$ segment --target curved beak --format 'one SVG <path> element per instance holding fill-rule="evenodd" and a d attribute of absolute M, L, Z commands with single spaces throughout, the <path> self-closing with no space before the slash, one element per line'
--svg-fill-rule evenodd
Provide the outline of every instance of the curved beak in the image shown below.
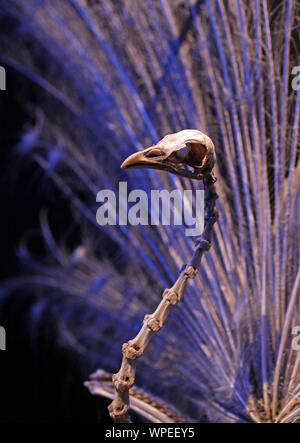
<path fill-rule="evenodd" d="M 133 154 L 126 158 L 124 162 L 122 163 L 121 168 L 131 169 L 138 168 L 164 169 L 163 163 L 159 156 L 155 159 L 147 156 L 146 154 L 150 151 L 153 150 L 153 146 L 142 151 L 137 152 Z M 165 158 L 161 155 L 161 159 Z"/>
<path fill-rule="evenodd" d="M 168 160 L 161 149 L 154 146 L 139 152 L 137 152 L 131 155 L 122 163 L 121 168 L 131 169 L 138 168 L 144 168 L 153 169 L 170 172 L 180 176 L 199 180 L 202 179 L 202 175 L 197 171 L 192 172 L 188 170 L 181 164 L 176 164 Z M 160 150 L 157 155 L 157 150 Z"/>

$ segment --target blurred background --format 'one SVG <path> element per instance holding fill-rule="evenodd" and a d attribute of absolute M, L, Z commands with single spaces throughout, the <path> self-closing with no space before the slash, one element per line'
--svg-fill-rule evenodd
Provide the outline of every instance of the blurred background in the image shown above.
<path fill-rule="evenodd" d="M 163 330 L 154 337 L 145 355 L 138 361 L 136 385 L 175 410 L 188 421 L 208 422 L 299 421 L 300 355 L 291 348 L 291 327 L 300 325 L 299 268 L 299 128 L 300 94 L 292 69 L 299 64 L 299 2 L 255 0 L 249 4 L 239 0 L 210 1 L 198 0 L 62 0 L 2 0 L 0 7 L 0 65 L 6 69 L 6 91 L 0 91 L 1 141 L 1 260 L 0 325 L 6 328 L 7 350 L 0 352 L 0 423 L 93 423 L 111 421 L 106 408 L 110 400 L 92 397 L 83 383 L 97 367 L 115 373 L 121 362 L 121 345 L 137 334 L 145 314 L 151 312 L 159 302 L 163 289 L 172 285 L 182 265 L 188 261 L 194 247 L 194 239 L 185 237 L 185 226 L 99 227 L 96 222 L 96 193 L 101 189 L 117 190 L 119 181 L 127 181 L 130 189 L 195 189 L 196 183 L 157 171 L 122 171 L 118 168 L 127 155 L 152 145 L 167 134 L 191 127 L 209 134 L 216 147 L 220 220 L 215 230 L 213 248 L 203 261 L 199 275 L 190 285 L 181 304 L 175 308 Z"/>

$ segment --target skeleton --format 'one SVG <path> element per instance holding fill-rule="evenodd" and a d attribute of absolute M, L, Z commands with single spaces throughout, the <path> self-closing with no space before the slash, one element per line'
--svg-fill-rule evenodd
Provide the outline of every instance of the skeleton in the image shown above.
<path fill-rule="evenodd" d="M 181 176 L 201 180 L 205 174 L 211 172 L 216 160 L 214 147 L 213 143 L 209 137 L 203 133 L 197 130 L 183 130 L 176 133 L 167 135 L 156 145 L 134 154 L 128 157 L 121 166 L 121 168 L 149 168 L 167 171 Z M 191 172 L 190 168 L 194 169 Z"/>
<path fill-rule="evenodd" d="M 185 177 L 203 180 L 205 191 L 205 218 L 204 231 L 197 241 L 193 255 L 190 261 L 182 270 L 173 286 L 163 292 L 161 301 L 153 313 L 145 316 L 142 327 L 136 337 L 123 345 L 122 349 L 123 357 L 119 372 L 113 375 L 112 380 L 115 390 L 115 397 L 108 410 L 115 422 L 130 423 L 129 408 L 129 398 L 132 393 L 131 389 L 134 383 L 136 370 L 136 359 L 144 353 L 153 332 L 157 332 L 161 329 L 167 318 L 171 306 L 176 305 L 181 299 L 188 279 L 196 277 L 203 253 L 209 249 L 211 245 L 212 228 L 218 217 L 215 202 L 218 197 L 214 184 L 216 180 L 213 174 L 212 169 L 215 163 L 215 156 L 214 145 L 209 137 L 197 130 L 185 130 L 165 136 L 158 144 L 128 157 L 120 167 L 125 168 L 147 168 L 163 170 Z M 193 168 L 192 172 L 189 168 Z"/>

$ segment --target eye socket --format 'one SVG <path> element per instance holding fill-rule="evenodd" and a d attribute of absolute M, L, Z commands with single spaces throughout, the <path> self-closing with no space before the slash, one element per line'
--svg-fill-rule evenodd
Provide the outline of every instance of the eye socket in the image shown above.
<path fill-rule="evenodd" d="M 192 141 L 186 144 L 190 148 L 190 152 L 189 156 L 191 161 L 194 165 L 201 166 L 205 157 L 206 157 L 207 151 L 207 150 L 206 146 L 201 143 Z"/>
<path fill-rule="evenodd" d="M 163 151 L 159 148 L 154 148 L 150 150 L 146 153 L 145 152 L 145 157 L 150 158 L 151 158 L 164 155 Z"/>

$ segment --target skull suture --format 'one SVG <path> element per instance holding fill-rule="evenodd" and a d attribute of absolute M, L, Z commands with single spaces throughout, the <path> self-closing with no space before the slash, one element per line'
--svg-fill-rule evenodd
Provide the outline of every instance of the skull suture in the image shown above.
<path fill-rule="evenodd" d="M 156 145 L 134 154 L 128 157 L 121 166 L 121 168 L 147 168 L 163 170 L 186 177 L 201 179 L 204 174 L 210 173 L 215 163 L 215 152 L 213 142 L 208 136 L 197 130 L 186 129 L 176 133 L 167 135 L 161 140 Z"/>

